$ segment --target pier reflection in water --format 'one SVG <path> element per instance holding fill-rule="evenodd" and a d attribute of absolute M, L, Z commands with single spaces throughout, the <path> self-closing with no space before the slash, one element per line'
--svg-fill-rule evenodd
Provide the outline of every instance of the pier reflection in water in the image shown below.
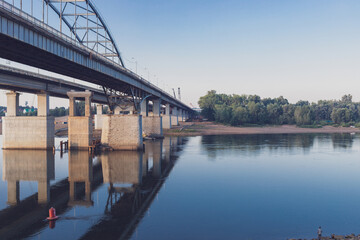
<path fill-rule="evenodd" d="M 53 180 L 57 171 L 64 171 L 65 168 L 55 169 L 55 165 L 64 165 L 65 157 L 61 159 L 57 153 L 54 158 L 53 151 L 27 151 L 3 150 L 3 172 L 2 179 L 7 183 L 7 206 L 0 206 L 0 239 L 31 238 L 54 239 L 54 235 L 72 239 L 76 238 L 89 239 L 118 239 L 129 237 L 132 233 L 136 225 L 145 213 L 173 167 L 176 160 L 177 138 L 167 138 L 163 140 L 145 142 L 146 148 L 144 153 L 129 151 L 121 151 L 107 152 L 95 157 L 86 151 L 69 151 L 68 156 L 68 174 L 62 172 L 58 175 L 67 175 L 67 178 Z M 20 186 L 23 181 L 37 182 L 38 191 L 21 198 L 22 191 Z M 53 229 L 49 229 L 47 221 L 44 221 L 48 214 L 48 210 L 51 206 L 55 207 L 60 218 Z"/>
<path fill-rule="evenodd" d="M 39 203 L 48 203 L 50 196 L 50 180 L 55 179 L 54 157 L 53 153 L 50 151 L 25 150 L 23 151 L 3 150 L 3 178 L 7 183 L 7 196 L 8 198 L 7 203 L 10 205 L 15 205 L 19 203 L 20 195 L 20 190 L 19 181 L 36 181 L 38 185 L 38 191 L 37 198 Z"/>

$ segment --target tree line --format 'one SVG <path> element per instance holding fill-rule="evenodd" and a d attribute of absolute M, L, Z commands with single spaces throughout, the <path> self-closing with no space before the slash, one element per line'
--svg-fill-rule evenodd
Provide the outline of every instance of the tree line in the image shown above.
<path fill-rule="evenodd" d="M 282 124 L 313 125 L 339 124 L 345 126 L 354 125 L 360 123 L 360 102 L 352 102 L 352 95 L 345 95 L 339 100 L 319 100 L 316 104 L 301 100 L 294 104 L 289 103 L 283 96 L 276 98 L 262 98 L 257 95 L 240 95 L 234 94 L 230 95 L 224 94 L 218 94 L 215 90 L 211 90 L 204 96 L 200 97 L 198 103 L 201 109 L 201 115 L 208 120 L 235 126 L 250 124 L 256 124 L 260 125 L 269 124 L 273 124 L 278 125 Z"/>

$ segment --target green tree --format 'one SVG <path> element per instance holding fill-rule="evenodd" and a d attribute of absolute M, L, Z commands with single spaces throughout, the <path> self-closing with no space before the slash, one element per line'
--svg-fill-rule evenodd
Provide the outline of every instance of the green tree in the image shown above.
<path fill-rule="evenodd" d="M 346 123 L 350 121 L 351 119 L 351 114 L 349 109 L 345 108 L 338 108 L 333 110 L 331 115 L 332 121 L 338 124 L 342 123 Z"/>
<path fill-rule="evenodd" d="M 248 110 L 244 107 L 239 106 L 234 109 L 233 110 L 232 118 L 230 124 L 234 126 L 240 125 L 248 122 L 248 114 L 249 116 Z"/>
<path fill-rule="evenodd" d="M 298 106 L 295 108 L 294 117 L 295 121 L 297 125 L 306 125 L 311 124 L 311 113 L 310 108 L 308 105 L 304 105 L 302 106 Z"/>
<path fill-rule="evenodd" d="M 281 124 L 282 122 L 282 117 L 281 117 L 283 113 L 283 108 L 279 105 L 276 102 L 275 104 L 271 104 L 267 105 L 267 111 L 269 123 L 274 124 Z"/>
<path fill-rule="evenodd" d="M 217 95 L 215 90 L 210 90 L 212 91 L 208 91 L 207 95 L 200 97 L 199 101 L 198 102 L 199 105 L 202 110 L 201 113 L 204 117 L 212 121 L 215 120 L 215 107 Z"/>

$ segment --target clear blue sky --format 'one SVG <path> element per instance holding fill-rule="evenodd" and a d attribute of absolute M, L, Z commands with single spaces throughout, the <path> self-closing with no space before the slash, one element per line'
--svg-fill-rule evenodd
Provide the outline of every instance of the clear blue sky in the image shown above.
<path fill-rule="evenodd" d="M 303 100 L 316 101 L 320 99 L 338 99 L 345 94 L 352 94 L 356 102 L 360 100 L 360 0 L 217 0 L 103 0 L 93 0 L 109 26 L 128 67 L 135 71 L 135 64 L 128 61 L 134 58 L 138 63 L 138 73 L 147 78 L 148 74 L 144 67 L 150 70 L 150 81 L 169 91 L 172 88 L 181 87 L 183 100 L 196 106 L 199 97 L 205 94 L 209 90 L 214 89 L 221 93 L 256 94 L 262 97 L 277 97 L 282 95 L 292 102 Z"/>
<path fill-rule="evenodd" d="M 129 60 L 133 57 L 139 62 L 138 71 L 146 77 L 147 73 L 142 69 L 145 65 L 150 71 L 150 75 L 156 74 L 160 85 L 169 88 L 181 87 L 184 100 L 195 104 L 200 96 L 212 89 L 225 93 L 250 94 L 257 94 L 263 97 L 275 97 L 282 95 L 293 102 L 303 99 L 314 101 L 321 99 L 338 99 L 344 94 L 351 93 L 356 101 L 360 99 L 360 0 L 286 0 L 280 1 L 270 0 L 250 0 L 244 1 L 236 0 L 191 0 L 162 0 L 156 1 L 134 0 L 94 0 L 95 4 L 99 8 L 109 25 L 124 57 Z M 135 64 L 125 61 L 128 66 L 134 68 Z M 151 75 L 150 80 L 156 80 Z"/>

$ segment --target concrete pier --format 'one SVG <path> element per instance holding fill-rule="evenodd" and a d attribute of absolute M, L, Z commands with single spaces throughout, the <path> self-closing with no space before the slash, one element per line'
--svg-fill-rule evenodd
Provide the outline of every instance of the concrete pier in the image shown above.
<path fill-rule="evenodd" d="M 142 123 L 142 115 L 103 115 L 103 128 L 102 132 L 101 141 L 103 145 L 107 145 L 115 150 L 143 150 Z"/>
<path fill-rule="evenodd" d="M 143 122 L 143 134 L 144 132 L 146 136 L 157 137 L 163 137 L 162 116 L 149 116 L 147 117 L 143 117 L 142 124 Z"/>
<path fill-rule="evenodd" d="M 119 115 L 121 111 L 121 108 L 118 106 L 116 106 L 114 110 L 114 114 L 117 115 Z"/>
<path fill-rule="evenodd" d="M 160 114 L 160 110 L 161 100 L 153 100 L 153 112 L 152 116 L 149 116 L 148 109 L 148 105 L 143 103 L 141 112 L 143 117 L 142 120 L 142 124 L 143 132 L 146 136 L 159 137 L 163 137 L 163 127 L 162 118 Z"/>
<path fill-rule="evenodd" d="M 165 107 L 165 113 L 162 117 L 163 129 L 171 129 L 172 124 L 170 110 L 170 104 L 166 104 Z"/>
<path fill-rule="evenodd" d="M 142 101 L 141 104 L 140 108 L 141 112 L 141 114 L 143 117 L 147 117 L 149 112 L 149 101 L 146 99 Z"/>
<path fill-rule="evenodd" d="M 184 120 L 183 110 L 181 109 L 179 109 L 178 112 L 179 112 L 178 116 L 178 120 L 179 122 L 183 122 Z"/>
<path fill-rule="evenodd" d="M 178 110 L 177 107 L 173 107 L 171 117 L 171 122 L 173 126 L 178 126 L 179 124 L 178 114 Z"/>
<path fill-rule="evenodd" d="M 96 114 L 94 118 L 95 124 L 95 129 L 100 130 L 102 129 L 102 122 L 103 124 L 102 120 L 103 110 L 103 105 L 101 104 L 97 104 L 96 106 L 97 112 L 96 110 Z"/>
<path fill-rule="evenodd" d="M 48 116 L 49 110 L 49 95 L 45 93 L 37 94 L 38 100 L 38 116 L 19 116 L 18 112 L 19 106 L 19 93 L 15 92 L 10 92 L 6 94 L 7 96 L 7 113 L 6 117 L 3 117 L 3 149 L 52 149 L 54 146 L 54 117 Z"/>
<path fill-rule="evenodd" d="M 92 142 L 93 128 L 92 124 L 91 109 L 91 100 L 92 94 L 90 91 L 80 92 L 76 92 L 72 91 L 67 93 L 69 97 L 69 109 L 68 128 L 69 148 L 72 149 L 84 150 L 88 150 L 88 149 Z M 75 100 L 78 98 L 85 99 L 85 116 L 76 116 Z"/>

